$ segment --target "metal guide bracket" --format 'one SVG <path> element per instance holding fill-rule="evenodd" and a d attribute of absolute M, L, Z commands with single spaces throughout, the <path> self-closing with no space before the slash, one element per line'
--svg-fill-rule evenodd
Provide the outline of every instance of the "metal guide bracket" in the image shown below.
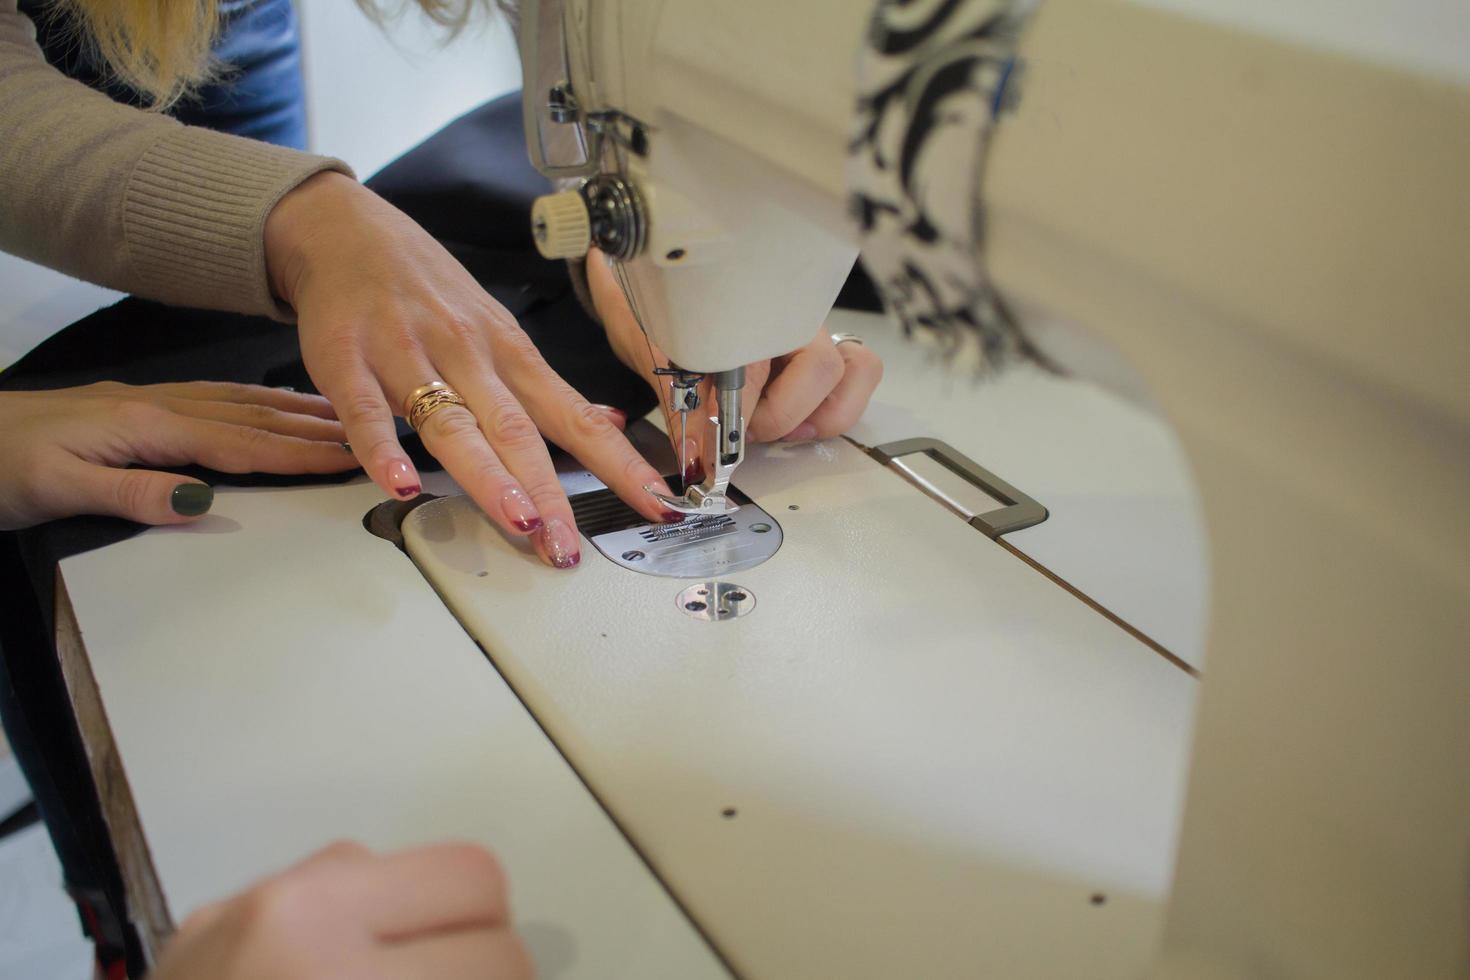
<path fill-rule="evenodd" d="M 868 453 L 878 462 L 890 467 L 903 456 L 923 453 L 1005 506 L 969 517 L 967 523 L 992 539 L 997 539 L 1004 534 L 1036 525 L 1047 519 L 1048 513 L 1044 506 L 975 462 L 948 444 L 934 438 L 915 438 L 891 442 L 871 448 Z M 904 476 L 917 484 L 927 493 L 957 512 L 964 512 L 949 496 L 912 472 L 904 472 Z"/>

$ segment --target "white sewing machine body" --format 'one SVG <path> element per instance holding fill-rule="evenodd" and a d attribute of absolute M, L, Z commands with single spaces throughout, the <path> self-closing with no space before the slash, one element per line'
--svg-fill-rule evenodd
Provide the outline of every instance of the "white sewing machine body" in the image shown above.
<path fill-rule="evenodd" d="M 403 522 L 415 569 L 356 525 L 371 488 L 221 494 L 215 527 L 233 517 L 252 533 L 157 532 L 63 565 L 157 866 L 176 917 L 337 835 L 383 847 L 450 834 L 481 840 L 504 855 L 544 975 L 1163 977 L 1463 976 L 1466 949 L 1465 828 L 1470 827 L 1470 95 L 1448 82 L 1139 4 L 1049 0 L 1024 35 L 1025 90 L 993 137 L 983 193 L 994 282 L 1031 317 L 1044 316 L 1062 359 L 1090 348 L 1122 355 L 1179 434 L 1205 504 L 1212 626 L 1197 733 L 1190 736 L 1195 681 L 1141 641 L 851 444 L 753 451 L 733 481 L 782 526 L 781 549 L 728 579 L 755 599 L 749 613 L 707 623 L 674 602 L 705 579 L 676 580 L 634 572 L 587 548 L 582 568 L 565 576 L 537 566 L 457 499 L 429 502 Z M 846 61 L 809 38 L 856 39 L 866 4 L 810 4 L 811 21 L 793 22 L 788 4 L 596 4 L 604 54 L 617 65 L 634 27 L 654 45 L 616 75 L 630 114 L 688 154 L 656 149 L 631 173 L 672 217 L 629 273 L 659 341 L 703 370 L 752 359 L 816 325 L 799 326 L 835 285 L 821 275 L 776 279 L 793 295 L 714 269 L 772 273 L 730 231 L 759 238 L 769 216 L 781 242 L 840 266 Z M 1134 486 L 1108 529 L 1111 475 L 1081 464 L 1086 441 L 1047 454 L 1021 415 L 1003 427 L 1035 450 L 1074 464 L 1071 484 L 1028 480 L 995 424 L 918 408 L 930 383 L 898 371 L 855 439 L 938 435 L 1036 498 L 1047 521 L 1009 536 L 1011 546 L 1197 667 L 1199 599 L 1168 592 L 1193 576 L 1199 545 L 1171 549 L 1130 514 L 1148 489 Z M 158 582 L 127 581 L 139 561 L 204 590 L 239 673 L 223 677 L 196 661 L 198 625 L 165 615 Z M 179 740 L 232 748 L 236 773 L 176 755 Z M 1180 473 L 1124 438 L 1117 469 Z M 204 858 L 209 833 L 229 820 L 249 829 L 230 852 Z M 309 548 L 343 566 L 337 573 L 280 563 L 280 550 Z M 1095 420 L 1124 432 L 1137 409 L 1099 402 Z M 790 212 L 739 207 L 765 184 Z M 776 311 L 756 331 L 731 294 Z M 322 784 L 301 785 L 300 765 L 334 774 Z M 284 622 L 258 622 L 260 607 L 283 610 Z"/>
<path fill-rule="evenodd" d="M 492 847 L 505 861 L 528 942 L 545 977 L 758 977 L 962 975 L 1137 977 L 1160 938 L 1179 817 L 1197 682 L 1184 670 L 1026 563 L 1025 554 L 1198 662 L 1204 577 L 1192 495 L 1174 444 L 1159 421 L 1093 386 L 1026 369 L 983 389 L 960 377 L 937 384 L 928 360 L 875 315 L 834 314 L 832 328 L 864 333 L 890 363 L 888 386 L 853 435 L 874 444 L 914 435 L 946 440 L 1057 507 L 1047 521 L 1008 536 L 1014 554 L 848 441 L 755 448 L 736 481 L 785 533 L 775 557 L 727 579 L 755 596 L 754 611 L 729 623 L 697 620 L 675 598 L 697 582 L 631 572 L 588 546 L 575 573 L 552 571 L 489 528 L 441 474 L 426 486 L 440 495 L 402 521 L 407 556 L 363 528 L 362 517 L 382 496 L 365 482 L 306 490 L 222 490 L 213 514 L 193 532 L 153 532 L 62 566 L 164 895 L 175 920 L 276 865 L 343 836 L 383 848 L 460 837 Z M 158 594 L 207 595 L 208 615 L 161 617 Z M 1046 406 L 1044 441 L 1022 436 L 1013 422 Z M 593 485 L 567 460 L 563 480 L 574 495 Z"/>
<path fill-rule="evenodd" d="M 1410 56 L 1385 44 L 1363 57 L 1363 36 L 1323 19 L 1310 42 L 1224 26 L 1253 16 L 1212 6 L 1054 0 L 1041 4 L 1019 40 L 1020 96 L 997 89 L 993 105 L 1008 108 L 985 138 L 981 118 L 960 134 L 990 140 L 988 158 L 947 177 L 973 180 L 971 223 L 940 214 L 974 239 L 967 256 L 1025 320 L 1063 326 L 1056 360 L 1070 364 L 1080 337 L 1122 354 L 1177 427 L 1202 488 L 1213 551 L 1212 654 L 1162 972 L 1176 976 L 1459 974 L 1470 949 L 1465 867 L 1470 790 L 1453 747 L 1470 747 L 1470 523 L 1462 510 L 1470 495 L 1470 64 Z M 815 226 L 847 200 L 853 172 L 835 104 L 854 70 L 831 53 L 854 49 L 869 12 L 838 0 L 803 5 L 801 19 L 776 0 L 714 11 L 648 0 L 601 4 L 595 17 L 571 0 L 567 20 L 570 80 L 601 112 L 625 110 L 648 123 L 647 152 L 621 152 L 613 162 L 657 214 L 660 201 L 700 201 L 708 214 L 758 215 L 766 184 L 777 201 L 805 194 Z M 743 335 L 738 306 L 717 310 L 681 293 L 682 269 L 645 261 L 629 295 L 667 297 L 647 326 L 663 343 L 723 345 Z M 894 5 L 869 40 L 887 53 L 946 35 L 955 6 Z M 706 170 L 667 163 L 711 143 L 738 164 Z M 752 265 L 745 287 L 756 295 L 791 284 Z M 785 216 L 768 232 L 732 225 L 741 237 L 789 239 Z M 976 4 L 969 43 L 1002 5 Z M 1325 37 L 1356 57 L 1315 49 Z M 729 275 L 747 271 L 733 255 Z"/>

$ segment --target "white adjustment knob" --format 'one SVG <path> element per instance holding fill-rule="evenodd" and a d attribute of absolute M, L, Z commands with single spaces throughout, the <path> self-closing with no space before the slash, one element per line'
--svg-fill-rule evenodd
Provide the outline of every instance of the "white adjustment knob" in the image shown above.
<path fill-rule="evenodd" d="M 587 208 L 580 191 L 570 190 L 536 198 L 531 208 L 531 224 L 536 246 L 542 255 L 549 259 L 579 258 L 587 253 L 590 244 L 591 228 Z"/>

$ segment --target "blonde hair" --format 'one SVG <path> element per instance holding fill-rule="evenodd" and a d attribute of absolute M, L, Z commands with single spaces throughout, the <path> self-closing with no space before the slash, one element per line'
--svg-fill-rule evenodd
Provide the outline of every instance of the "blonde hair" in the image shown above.
<path fill-rule="evenodd" d="M 86 43 L 91 44 L 115 78 L 133 88 L 147 100 L 151 108 L 164 109 L 218 73 L 223 68 L 209 56 L 220 23 L 219 0 L 51 0 L 57 9 L 69 16 Z M 357 0 L 358 6 L 379 24 L 411 4 L 454 36 L 468 24 L 477 7 L 490 5 L 484 0 L 395 0 L 389 13 L 380 0 Z"/>

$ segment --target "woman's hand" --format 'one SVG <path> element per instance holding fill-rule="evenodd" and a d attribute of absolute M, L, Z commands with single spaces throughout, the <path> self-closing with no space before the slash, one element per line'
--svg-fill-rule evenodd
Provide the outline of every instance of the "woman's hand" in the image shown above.
<path fill-rule="evenodd" d="M 391 980 L 432 977 L 441 980 L 529 980 L 535 973 L 526 951 L 511 927 L 504 877 L 493 856 L 472 845 L 442 845 L 379 856 L 356 844 L 341 842 L 233 898 L 202 908 L 186 919 L 165 950 L 149 980 L 194 980 L 205 977 L 221 980 L 334 980 L 345 977 Z"/>
<path fill-rule="evenodd" d="M 34 392 L 0 392 L 0 529 L 13 529 L 76 514 L 112 515 L 148 524 L 184 523 L 208 511 L 214 495 L 208 484 L 178 475 L 126 467 L 135 464 L 169 466 L 196 464 L 229 473 L 328 474 L 356 468 L 356 462 L 344 442 L 344 432 L 324 397 L 279 389 L 211 382 L 133 386 L 108 381 L 86 387 Z"/>
<path fill-rule="evenodd" d="M 882 377 L 883 365 L 878 356 L 859 343 L 834 344 L 828 332 L 821 331 L 811 343 L 789 354 L 748 366 L 742 404 L 746 419 L 746 437 L 748 442 L 799 441 L 828 438 L 842 433 L 858 421 Z M 653 369 L 668 366 L 668 358 L 642 333 L 604 256 L 595 250 L 588 257 L 587 272 L 594 303 L 607 331 L 612 348 L 624 364 L 644 377 L 654 389 L 667 413 L 667 398 Z M 706 434 L 703 429 L 691 434 L 679 452 L 686 483 L 702 481 L 702 440 Z M 701 404 L 713 404 L 710 381 L 700 390 Z"/>
<path fill-rule="evenodd" d="M 304 362 L 319 389 L 330 399 L 365 470 L 387 492 L 406 499 L 420 492 L 419 476 L 396 438 L 393 417 L 414 390 L 433 381 L 446 382 L 468 405 L 444 407 L 428 417 L 420 433 L 427 447 L 490 518 L 509 534 L 532 535 L 543 560 L 560 568 L 576 564 L 581 549 L 570 506 L 556 476 L 542 434 L 570 453 L 651 521 L 675 519 L 643 487 L 666 489 L 659 474 L 632 447 L 603 409 L 592 405 L 554 373 L 516 322 L 438 243 L 408 217 L 347 177 L 323 172 L 292 191 L 272 211 L 266 227 L 266 251 L 274 292 L 297 311 Z"/>

